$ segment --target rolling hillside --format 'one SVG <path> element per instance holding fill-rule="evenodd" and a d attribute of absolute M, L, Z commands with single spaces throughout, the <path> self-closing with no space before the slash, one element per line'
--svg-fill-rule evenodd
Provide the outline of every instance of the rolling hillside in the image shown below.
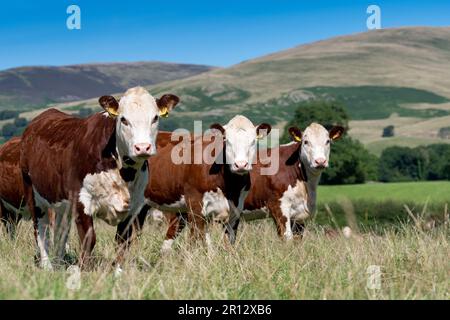
<path fill-rule="evenodd" d="M 235 114 L 240 113 L 249 116 L 254 122 L 267 121 L 281 128 L 292 115 L 299 101 L 316 97 L 339 100 L 344 103 L 352 118 L 350 134 L 364 143 L 376 154 L 389 144 L 414 145 L 450 141 L 437 138 L 437 132 L 443 126 L 450 126 L 450 27 L 435 28 L 425 27 L 410 27 L 406 28 L 385 29 L 334 38 L 300 46 L 255 59 L 246 61 L 228 68 L 217 69 L 190 77 L 147 86 L 154 95 L 170 91 L 179 95 L 182 101 L 176 111 L 162 124 L 164 129 L 173 129 L 180 126 L 191 129 L 193 119 L 207 119 L 207 125 L 215 121 L 225 122 Z M 71 111 L 86 107 L 98 107 L 95 99 L 56 106 Z M 381 131 L 384 125 L 399 126 L 394 138 L 381 138 Z M 119 93 L 124 91 L 110 87 L 107 91 Z"/>
<path fill-rule="evenodd" d="M 214 69 L 210 66 L 154 62 L 136 62 L 130 63 L 88 64 L 57 67 L 46 66 L 22 67 L 0 71 L 0 110 L 21 109 L 30 109 L 50 103 L 79 100 L 96 97 L 107 92 L 119 92 L 136 85 L 151 85 L 166 81 L 184 78 Z"/>

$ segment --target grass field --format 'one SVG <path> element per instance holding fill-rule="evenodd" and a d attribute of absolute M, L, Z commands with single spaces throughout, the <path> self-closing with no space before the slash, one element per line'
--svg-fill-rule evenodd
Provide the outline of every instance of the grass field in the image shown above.
<path fill-rule="evenodd" d="M 243 224 L 235 249 L 227 252 L 221 245 L 219 228 L 213 228 L 214 247 L 208 251 L 205 247 L 189 245 L 186 239 L 182 239 L 173 255 L 162 257 L 158 256 L 164 228 L 147 225 L 143 235 L 133 248 L 121 277 L 116 279 L 110 269 L 110 264 L 114 256 L 113 229 L 102 224 L 97 227 L 98 241 L 95 251 L 96 263 L 91 271 L 81 273 L 79 289 L 75 290 L 65 287 L 72 276 L 65 270 L 46 272 L 33 266 L 32 232 L 29 224 L 22 224 L 17 241 L 12 242 L 2 237 L 0 247 L 0 299 L 236 299 L 449 299 L 449 226 L 424 233 L 410 226 L 403 226 L 401 232 L 387 231 L 382 237 L 369 233 L 348 239 L 338 235 L 332 239 L 326 236 L 320 227 L 311 224 L 303 240 L 286 243 L 277 239 L 272 223 L 266 220 Z M 381 267 L 381 284 L 379 289 L 366 288 L 369 280 L 368 268 L 373 265 Z M 76 238 L 72 237 L 70 246 L 77 248 Z"/>
<path fill-rule="evenodd" d="M 445 202 L 450 203 L 450 181 L 438 181 L 434 182 L 421 182 L 387 183 L 377 183 L 361 185 L 327 186 L 319 186 L 318 197 L 320 203 L 332 202 L 344 197 L 354 201 L 366 200 L 379 201 L 393 200 L 400 202 L 409 202 L 413 201 L 418 203 L 433 202 Z"/>
<path fill-rule="evenodd" d="M 114 256 L 114 228 L 96 220 L 97 240 L 93 269 L 81 273 L 79 289 L 69 289 L 66 285 L 75 276 L 63 268 L 53 272 L 47 272 L 35 267 L 33 260 L 34 250 L 31 222 L 21 223 L 16 240 L 12 241 L 0 232 L 0 299 L 244 299 L 449 299 L 450 256 L 448 215 L 441 223 L 430 229 L 424 229 L 413 224 L 405 212 L 405 221 L 394 226 L 384 225 L 382 234 L 369 231 L 357 233 L 355 227 L 352 237 L 346 238 L 338 231 L 331 234 L 324 231 L 337 228 L 332 224 L 325 227 L 319 224 L 317 219 L 308 224 L 304 239 L 287 242 L 279 241 L 272 220 L 259 220 L 241 224 L 237 243 L 234 249 L 226 251 L 221 242 L 221 229 L 218 225 L 212 228 L 213 246 L 209 250 L 203 246 L 190 244 L 186 231 L 180 238 L 173 254 L 162 257 L 158 252 L 164 236 L 165 225 L 147 224 L 139 241 L 133 246 L 121 277 L 116 279 L 111 267 Z M 332 203 L 345 196 L 355 204 L 368 199 L 382 201 L 397 199 L 400 204 L 404 201 L 446 201 L 450 186 L 449 182 L 430 183 L 378 184 L 360 186 L 320 187 L 319 196 L 321 203 Z M 370 276 L 367 269 L 374 265 L 381 268 L 381 281 L 379 289 L 371 289 L 367 287 Z M 77 233 L 72 229 L 69 254 L 76 258 L 78 251 Z M 347 213 L 345 224 L 352 225 Z M 319 208 L 318 216 L 324 215 L 323 208 Z M 339 213 L 331 211 L 331 215 L 338 217 Z M 426 217 L 418 217 L 420 221 L 425 222 Z"/>
<path fill-rule="evenodd" d="M 360 185 L 328 186 L 320 186 L 318 190 L 318 209 L 315 218 L 317 223 L 323 225 L 336 223 L 341 227 L 347 225 L 349 220 L 353 221 L 354 226 L 379 233 L 383 233 L 386 226 L 395 227 L 410 220 L 408 209 L 415 215 L 419 215 L 429 223 L 442 222 L 444 218 L 444 214 L 449 211 L 450 197 L 450 181 L 438 181 L 436 182 L 382 183 L 375 183 Z M 333 217 L 327 212 L 333 212 Z"/>

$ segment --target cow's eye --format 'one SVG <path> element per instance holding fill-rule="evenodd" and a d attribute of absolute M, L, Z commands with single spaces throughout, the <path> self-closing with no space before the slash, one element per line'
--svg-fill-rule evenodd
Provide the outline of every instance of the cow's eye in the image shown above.
<path fill-rule="evenodd" d="M 152 123 L 152 124 L 156 123 L 158 121 L 159 117 L 157 115 L 153 118 Z"/>
<path fill-rule="evenodd" d="M 327 145 L 330 144 L 330 141 L 329 138 L 326 142 Z"/>
<path fill-rule="evenodd" d="M 307 140 L 305 140 L 304 143 L 305 145 L 309 145 L 309 141 Z"/>
<path fill-rule="evenodd" d="M 129 124 L 129 123 L 125 117 L 121 117 L 121 119 L 120 120 L 123 125 L 128 126 Z"/>

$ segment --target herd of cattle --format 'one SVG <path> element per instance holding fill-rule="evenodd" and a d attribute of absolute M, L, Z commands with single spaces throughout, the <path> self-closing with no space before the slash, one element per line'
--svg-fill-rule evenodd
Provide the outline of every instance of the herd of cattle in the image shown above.
<path fill-rule="evenodd" d="M 262 211 L 270 214 L 274 221 L 279 235 L 287 240 L 302 234 L 305 220 L 315 211 L 317 186 L 322 172 L 328 165 L 331 141 L 341 138 L 344 128 L 337 126 L 327 130 L 315 122 L 302 131 L 295 127 L 288 129 L 294 142 L 267 150 L 269 154 L 278 151 L 280 167 L 275 174 L 265 175 L 260 172 L 267 164 L 256 156 L 257 140 L 271 131 L 271 125 L 263 123 L 255 127 L 245 116 L 237 115 L 225 125 L 211 124 L 211 135 L 220 139 L 221 150 L 215 154 L 217 160 L 210 164 L 193 161 L 189 163 L 173 163 L 172 154 L 179 141 L 173 141 L 172 132 L 158 132 L 159 118 L 167 115 L 179 102 L 179 97 L 168 93 L 155 100 L 142 86 L 128 89 L 119 102 L 113 96 L 104 96 L 98 99 L 103 111 L 83 119 L 52 109 L 45 111 L 31 121 L 21 137 L 12 138 L 0 148 L 0 217 L 12 237 L 20 217 L 32 218 L 40 266 L 49 270 L 53 269 L 49 254 L 50 243 L 55 247 L 56 257 L 63 260 L 72 219 L 75 221 L 81 245 L 80 264 L 86 263 L 97 241 L 92 218 L 99 218 L 117 227 L 116 240 L 120 247 L 115 263 L 118 270 L 122 264 L 126 249 L 141 229 L 150 208 L 162 210 L 170 222 L 161 250 L 170 250 L 172 243 L 185 226 L 189 225 L 192 238 L 208 240 L 208 222 L 217 221 L 224 225 L 227 242 L 234 244 L 241 215 L 251 211 Z M 207 146 L 209 142 L 201 136 L 195 137 L 189 142 L 193 157 L 196 142 Z M 54 234 L 50 238 L 50 228 Z"/>

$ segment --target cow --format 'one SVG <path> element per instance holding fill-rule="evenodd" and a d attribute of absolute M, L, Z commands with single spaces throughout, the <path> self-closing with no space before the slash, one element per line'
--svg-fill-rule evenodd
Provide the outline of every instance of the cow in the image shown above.
<path fill-rule="evenodd" d="M 266 162 L 261 161 L 256 164 L 251 175 L 252 188 L 245 202 L 243 214 L 256 210 L 263 211 L 268 211 L 276 224 L 278 235 L 287 240 L 292 239 L 294 235 L 302 236 L 305 221 L 315 212 L 318 186 L 322 172 L 329 166 L 329 159 L 331 143 L 339 139 L 344 134 L 344 128 L 340 126 L 335 126 L 328 130 L 320 124 L 312 123 L 302 132 L 298 127 L 292 127 L 288 130 L 294 141 L 290 143 L 271 150 L 271 152 L 278 152 L 280 166 L 278 172 L 273 175 L 261 175 L 261 170 Z"/>
<path fill-rule="evenodd" d="M 273 165 L 264 159 L 258 159 L 250 174 L 251 182 L 251 187 L 244 203 L 244 208 L 241 217 L 251 216 L 264 217 L 270 214 L 276 225 L 278 234 L 282 239 L 291 240 L 295 235 L 301 237 L 304 230 L 304 223 L 315 211 L 318 184 L 322 173 L 328 166 L 331 143 L 339 139 L 343 134 L 345 130 L 342 126 L 334 126 L 329 130 L 317 123 L 312 123 L 302 132 L 298 127 L 292 127 L 288 130 L 293 140 L 292 142 L 275 148 L 269 149 L 267 154 L 269 158 L 273 152 L 277 152 L 279 156 L 279 171 L 272 175 L 261 175 L 262 168 Z M 186 224 L 180 217 L 171 216 L 168 234 L 179 234 Z"/>
<path fill-rule="evenodd" d="M 30 213 L 25 204 L 23 181 L 19 163 L 20 153 L 20 147 L 21 137 L 13 137 L 2 145 L 0 148 L 0 218 L 8 234 L 12 240 L 15 238 L 16 231 L 18 223 L 23 219 L 28 220 L 31 218 Z M 50 229 L 52 232 L 55 228 L 56 223 L 54 210 L 49 209 L 49 215 Z"/>
<path fill-rule="evenodd" d="M 156 153 L 156 139 L 158 131 L 159 118 L 168 114 L 180 100 L 176 95 L 166 94 L 157 99 L 150 95 L 148 91 L 141 87 L 136 87 L 127 90 L 119 102 L 112 96 L 100 96 L 99 103 L 104 110 L 83 119 L 66 114 L 53 108 L 43 112 L 30 122 L 22 136 L 20 159 L 20 167 L 22 172 L 25 199 L 33 221 L 35 238 L 39 255 L 40 267 L 51 270 L 53 268 L 48 255 L 48 207 L 56 208 L 56 215 L 61 220 L 60 227 L 63 231 L 58 231 L 60 238 L 57 256 L 62 256 L 70 226 L 70 215 L 74 216 L 81 245 L 80 266 L 85 266 L 97 240 L 93 225 L 93 217 L 98 216 L 114 226 L 129 216 L 138 214 L 144 201 L 144 192 L 148 179 L 148 158 Z"/>
<path fill-rule="evenodd" d="M 0 147 L 0 218 L 5 227 L 7 232 L 11 238 L 14 238 L 17 224 L 23 216 L 29 219 L 30 215 L 29 212 L 26 208 L 24 201 L 24 190 L 21 171 L 19 164 L 21 137 L 13 137 Z"/>
<path fill-rule="evenodd" d="M 208 134 L 188 140 L 186 148 L 191 150 L 189 163 L 175 164 L 172 158 L 175 149 L 185 142 L 167 143 L 159 150 L 157 155 L 149 160 L 150 165 L 162 170 L 150 172 L 149 181 L 145 191 L 146 206 L 135 221 L 125 221 L 119 224 L 116 237 L 119 243 L 126 247 L 132 239 L 133 229 L 140 230 L 145 220 L 146 213 L 150 207 L 166 212 L 173 213 L 173 220 L 178 222 L 180 214 L 174 213 L 187 213 L 187 219 L 190 223 L 191 239 L 208 240 L 207 228 L 207 222 L 213 220 L 220 220 L 226 227 L 226 238 L 230 243 L 234 243 L 239 220 L 239 213 L 243 208 L 245 198 L 250 188 L 250 175 L 256 152 L 256 141 L 269 133 L 272 127 L 268 124 L 263 123 L 255 127 L 249 119 L 241 115 L 237 115 L 229 121 L 226 125 L 214 124 L 209 127 L 216 130 L 211 140 Z M 195 146 L 200 144 L 204 149 L 217 141 L 220 148 L 214 154 L 215 160 L 211 163 L 194 163 Z M 163 252 L 170 250 L 177 234 L 172 232 L 173 226 L 169 226 L 162 248 Z"/>

